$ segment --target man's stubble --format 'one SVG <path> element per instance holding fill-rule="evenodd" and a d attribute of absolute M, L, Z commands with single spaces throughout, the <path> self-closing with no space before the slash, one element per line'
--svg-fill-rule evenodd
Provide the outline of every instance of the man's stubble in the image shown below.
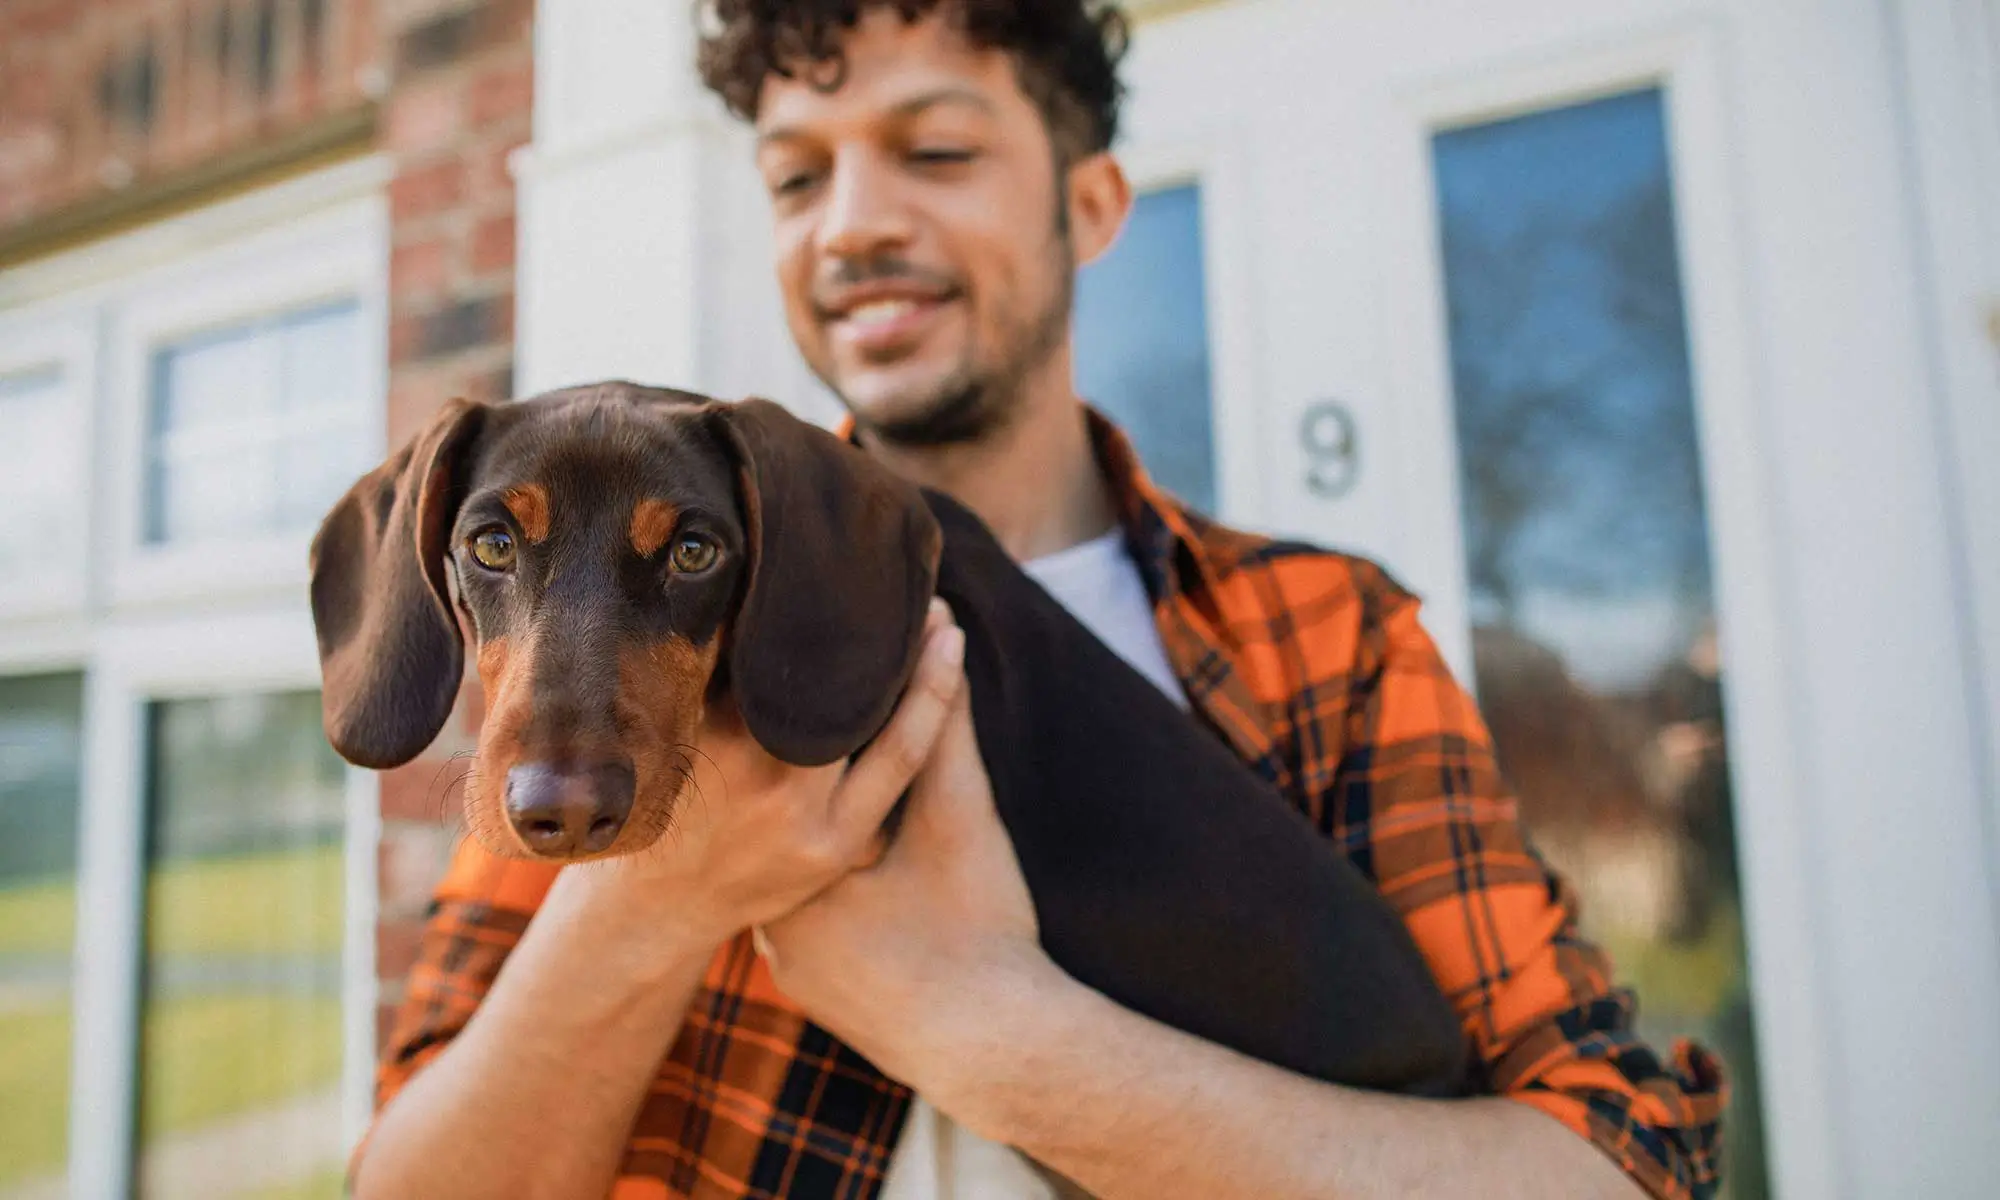
<path fill-rule="evenodd" d="M 886 444 L 911 448 L 934 448 L 975 443 L 989 438 L 1013 419 L 1021 407 L 1029 380 L 1062 345 L 1068 333 L 1075 291 L 1075 259 L 1066 202 L 1058 195 L 1049 252 L 1056 280 L 1045 306 L 1026 320 L 1001 328 L 999 359 L 984 369 L 977 363 L 978 341 L 968 346 L 965 360 L 904 416 L 880 421 L 867 420 L 832 381 L 822 377 L 861 427 Z"/>

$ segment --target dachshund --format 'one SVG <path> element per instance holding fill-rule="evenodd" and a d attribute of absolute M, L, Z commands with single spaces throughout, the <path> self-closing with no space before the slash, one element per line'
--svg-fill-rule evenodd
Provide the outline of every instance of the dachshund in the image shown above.
<path fill-rule="evenodd" d="M 1469 1066 L 1464 1031 L 1401 920 L 1367 878 L 1270 785 L 1088 631 L 1013 562 L 978 519 L 950 498 L 899 479 L 856 447 L 762 399 L 733 402 L 613 381 L 494 406 L 457 401 L 335 504 L 312 542 L 310 598 L 322 666 L 324 731 L 345 760 L 378 770 L 411 761 L 436 738 L 455 704 L 468 629 L 488 703 L 465 807 L 469 830 L 498 852 L 565 863 L 641 851 L 663 836 L 684 798 L 688 752 L 708 706 L 726 693 L 752 736 L 775 758 L 803 766 L 835 762 L 860 750 L 886 723 L 914 669 L 930 597 L 943 596 L 963 630 L 976 738 L 1052 959 L 1081 982 L 1151 1018 L 1305 1076 L 1356 1087 L 1434 1097 L 1464 1094 Z"/>

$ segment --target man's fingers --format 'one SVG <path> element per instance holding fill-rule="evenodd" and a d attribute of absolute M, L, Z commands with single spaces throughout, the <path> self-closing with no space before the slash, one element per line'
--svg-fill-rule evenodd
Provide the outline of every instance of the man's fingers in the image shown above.
<path fill-rule="evenodd" d="M 979 749 L 968 696 L 962 692 L 950 706 L 930 756 L 914 782 L 909 809 L 904 818 L 905 827 L 921 829 L 913 840 L 929 843 L 952 841 L 987 817 L 984 811 L 992 808 L 991 787 Z"/>
<path fill-rule="evenodd" d="M 948 604 L 940 598 L 933 596 L 928 604 L 924 632 L 926 638 L 943 626 L 952 622 L 952 615 Z"/>
<path fill-rule="evenodd" d="M 853 763 L 833 797 L 831 820 L 840 836 L 857 846 L 871 836 L 927 760 L 963 687 L 964 634 L 945 613 L 943 620 L 932 618 L 923 652 L 908 689 L 881 735 Z M 943 606 L 934 602 L 933 614 Z"/>

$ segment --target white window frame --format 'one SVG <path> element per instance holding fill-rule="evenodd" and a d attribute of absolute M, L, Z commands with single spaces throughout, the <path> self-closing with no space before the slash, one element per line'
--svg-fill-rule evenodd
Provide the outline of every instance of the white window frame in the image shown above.
<path fill-rule="evenodd" d="M 298 592 L 307 581 L 306 547 L 310 529 L 178 545 L 145 542 L 147 458 L 155 353 L 179 340 L 350 298 L 359 305 L 362 361 L 385 363 L 387 214 L 378 199 L 366 198 L 185 262 L 147 273 L 128 293 L 107 330 L 107 421 L 112 479 L 104 521 L 109 549 L 105 569 L 112 604 L 121 608 L 175 603 L 227 594 Z M 358 399 L 380 430 L 384 393 L 378 388 Z"/>
<path fill-rule="evenodd" d="M 370 457 L 380 454 L 386 434 L 387 161 L 377 156 L 328 167 L 0 275 L 0 367 L 64 356 L 79 383 L 78 481 L 87 524 L 61 588 L 30 600 L 0 591 L 0 674 L 82 670 L 85 678 L 67 1184 L 70 1196 L 95 1200 L 126 1196 L 133 1160 L 145 800 L 144 706 L 151 701 L 255 690 L 316 690 L 322 683 L 305 591 L 309 529 L 215 546 L 149 547 L 142 544 L 145 434 L 152 349 L 190 332 L 250 320 L 340 297 L 360 304 Z M 343 1150 L 355 1145 L 372 1112 L 377 994 L 375 951 L 379 790 L 374 773 L 351 768 L 346 772 L 345 937 L 343 952 Z"/>
<path fill-rule="evenodd" d="M 71 542 L 59 557 L 26 577 L 0 577 L 0 622 L 47 617 L 81 609 L 87 601 L 88 537 L 91 526 L 91 446 L 97 390 L 95 314 L 88 309 L 65 304 L 42 304 L 11 312 L 0 312 L 0 378 L 52 368 L 60 373 L 60 401 L 68 411 L 67 445 L 59 448 L 67 462 L 72 491 L 67 500 L 77 517 Z"/>
<path fill-rule="evenodd" d="M 69 1171 L 72 1196 L 121 1197 L 134 1164 L 144 887 L 146 808 L 146 705 L 154 702 L 253 691 L 317 690 L 321 681 L 310 615 L 300 611 L 254 611 L 217 621 L 211 613 L 117 621 L 100 629 L 86 672 L 84 729 L 85 747 L 73 1027 Z M 351 767 L 346 771 L 345 936 L 343 951 L 343 1150 L 355 1145 L 371 1105 L 375 1041 L 374 925 L 379 792 L 373 774 Z"/>

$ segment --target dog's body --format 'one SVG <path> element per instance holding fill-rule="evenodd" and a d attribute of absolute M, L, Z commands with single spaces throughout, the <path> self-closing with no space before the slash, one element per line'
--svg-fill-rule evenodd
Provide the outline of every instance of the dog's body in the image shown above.
<path fill-rule="evenodd" d="M 938 587 L 967 633 L 967 669 L 977 735 L 998 806 L 1036 905 L 1044 946 L 1058 965 L 1126 1006 L 1194 1034 L 1304 1074 L 1345 1084 L 1428 1095 L 1450 1095 L 1463 1083 L 1460 1029 L 1402 923 L 1367 879 L 1275 791 L 1257 781 L 1228 749 L 1098 640 L 1013 563 L 981 523 L 947 497 L 927 496 L 945 534 Z"/>
<path fill-rule="evenodd" d="M 903 484 L 852 447 L 762 401 L 735 404 L 618 383 L 494 407 L 457 405 L 340 502 L 314 541 L 313 605 L 324 668 L 327 735 L 349 761 L 384 768 L 416 757 L 448 718 L 463 659 L 445 563 L 456 567 L 456 603 L 473 630 L 488 707 L 467 821 L 490 847 L 564 861 L 644 849 L 670 825 L 703 706 L 726 692 L 755 738 L 784 761 L 824 764 L 852 754 L 882 727 L 913 670 L 926 604 L 935 588 L 965 630 L 975 725 L 1000 814 L 1013 841 L 1051 958 L 1074 976 L 1140 1013 L 1277 1065 L 1330 1082 L 1423 1095 L 1454 1095 L 1466 1082 L 1463 1034 L 1403 924 L 1365 877 L 1213 737 L 1096 639 L 1014 564 L 975 517 L 947 498 Z"/>

